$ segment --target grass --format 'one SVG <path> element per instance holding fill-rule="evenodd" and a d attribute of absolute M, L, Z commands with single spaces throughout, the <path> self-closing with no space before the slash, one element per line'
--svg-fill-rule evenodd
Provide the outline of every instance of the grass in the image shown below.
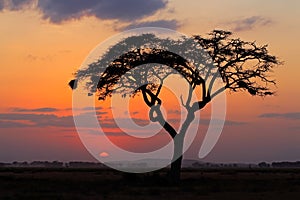
<path fill-rule="evenodd" d="M 2 168 L 0 171 L 0 199 L 32 199 L 71 200 L 82 199 L 98 200 L 105 199 L 165 199 L 228 199 L 237 200 L 241 199 L 248 200 L 270 199 L 274 200 L 279 199 L 300 199 L 300 170 L 284 169 L 251 169 L 253 170 L 237 169 L 199 170 L 182 170 L 182 182 L 176 186 L 169 184 L 167 177 L 167 170 L 162 170 L 155 172 L 144 174 L 130 174 L 119 172 L 112 170 L 90 169 L 38 169 Z"/>

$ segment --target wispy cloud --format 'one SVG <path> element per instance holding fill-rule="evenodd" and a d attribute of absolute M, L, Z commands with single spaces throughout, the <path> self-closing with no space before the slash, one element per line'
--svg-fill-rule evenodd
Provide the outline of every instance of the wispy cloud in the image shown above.
<path fill-rule="evenodd" d="M 46 61 L 50 62 L 53 61 L 56 56 L 57 55 L 55 55 L 39 56 L 31 54 L 28 54 L 25 58 L 27 61 L 32 62 L 40 61 L 44 62 Z"/>
<path fill-rule="evenodd" d="M 60 109 L 48 107 L 42 108 L 36 108 L 32 109 L 22 108 L 14 108 L 10 109 L 10 113 L 0 113 L 0 128 L 10 128 L 31 127 L 64 127 L 66 128 L 75 127 L 74 122 L 73 115 L 61 116 L 57 115 L 56 112 L 63 111 L 67 109 Z M 89 127 L 93 125 L 90 119 L 95 115 L 95 112 L 91 112 L 92 108 L 91 107 L 87 107 L 79 110 L 83 111 L 78 115 L 76 117 L 77 120 L 81 120 L 85 122 L 84 126 Z M 108 113 L 106 111 L 100 107 L 97 107 L 96 114 L 98 117 L 100 119 Z"/>
<path fill-rule="evenodd" d="M 139 112 L 138 111 L 132 112 L 125 111 L 124 114 L 129 115 L 134 115 L 132 116 L 139 114 Z"/>
<path fill-rule="evenodd" d="M 262 118 L 278 118 L 292 120 L 300 120 L 300 112 L 290 112 L 288 113 L 265 113 L 260 115 L 259 117 Z"/>
<path fill-rule="evenodd" d="M 0 113 L 0 127 L 3 128 L 39 127 L 50 127 L 71 128 L 75 127 L 74 123 L 74 119 L 73 115 L 61 116 L 57 115 L 60 111 L 64 111 L 67 109 L 60 109 L 48 107 L 43 107 L 41 108 L 35 108 L 31 109 L 25 108 L 12 108 L 9 113 Z M 134 131 L 138 127 L 140 132 L 144 126 L 151 124 L 150 120 L 141 118 L 134 117 L 130 119 L 128 118 L 122 118 L 116 117 L 113 119 L 107 117 L 108 111 L 100 107 L 96 107 L 96 113 L 92 110 L 95 108 L 89 107 L 80 109 L 80 114 L 75 116 L 76 120 L 80 120 L 82 122 L 80 126 L 84 128 L 95 127 L 95 125 L 91 119 L 96 114 L 99 121 L 101 127 L 105 129 L 116 129 L 120 128 L 125 129 L 130 131 Z M 195 121 L 192 123 L 197 125 L 207 125 L 211 123 L 215 124 L 224 123 L 231 126 L 236 126 L 245 124 L 245 122 L 226 120 L 213 119 L 213 120 L 204 118 L 199 120 L 199 124 Z M 177 126 L 180 122 L 180 118 L 174 117 L 166 120 L 169 122 Z M 134 116 L 138 114 L 138 112 L 134 112 L 133 115 Z M 120 127 L 116 124 L 117 120 Z M 177 111 L 173 111 L 174 113 L 178 113 Z M 300 119 L 300 115 L 298 112 L 298 116 Z M 137 126 L 133 125 L 136 124 Z"/>
<path fill-rule="evenodd" d="M 247 124 L 247 122 L 239 121 L 228 120 L 224 119 L 225 120 L 219 119 L 207 119 L 203 118 L 205 119 L 200 119 L 200 121 L 199 121 L 201 125 L 217 124 L 225 123 L 223 124 L 225 125 L 232 126 L 236 126 L 243 125 Z"/>
<path fill-rule="evenodd" d="M 90 111 L 104 109 L 101 107 L 85 107 L 81 109 L 84 111 Z"/>
<path fill-rule="evenodd" d="M 47 113 L 51 112 L 66 111 L 72 111 L 73 109 L 79 111 L 97 111 L 104 110 L 104 108 L 102 107 L 92 107 L 74 108 L 70 108 L 60 109 L 52 107 L 48 107 L 34 108 L 29 109 L 27 108 L 22 108 L 16 107 L 14 108 L 10 108 L 9 112 L 18 112 L 31 113 L 29 112 L 38 113 Z"/>
<path fill-rule="evenodd" d="M 25 108 L 12 108 L 11 111 L 14 112 L 28 112 L 26 113 L 31 112 L 40 112 L 38 113 L 42 112 L 46 113 L 47 112 L 55 112 L 60 110 L 56 108 L 46 107 L 44 107 L 42 108 L 27 109 Z"/>
<path fill-rule="evenodd" d="M 28 127 L 29 125 L 23 122 L 13 121 L 5 120 L 1 120 L 0 118 L 0 128 L 21 128 Z"/>
<path fill-rule="evenodd" d="M 14 124 L 18 124 L 18 127 L 22 126 L 23 127 L 47 127 L 51 126 L 60 127 L 74 127 L 73 116 L 64 116 L 60 117 L 56 115 L 52 114 L 32 114 L 12 113 L 0 113 L 0 123 L 5 126 L 0 126 L 3 127 L 10 128 L 8 127 L 14 128 Z"/>
<path fill-rule="evenodd" d="M 134 121 L 137 125 L 141 126 L 145 126 L 152 122 L 150 122 L 148 119 L 133 118 L 129 119 L 125 118 L 118 118 L 112 119 L 108 118 L 106 119 L 102 119 L 100 120 L 100 124 L 102 128 L 118 128 L 118 125 L 114 122 L 117 121 L 118 121 L 119 125 L 121 125 L 121 127 L 119 128 L 132 129 L 132 121 Z"/>
<path fill-rule="evenodd" d="M 123 30 L 136 28 L 145 27 L 158 27 L 171 29 L 175 30 L 181 27 L 183 25 L 176 20 L 156 20 L 158 21 L 154 21 L 138 22 L 134 22 L 126 26 L 124 26 L 118 29 Z"/>
<path fill-rule="evenodd" d="M 170 114 L 174 114 L 179 115 L 181 114 L 181 111 L 179 110 L 172 109 L 168 111 Z"/>
<path fill-rule="evenodd" d="M 251 30 L 258 27 L 265 26 L 272 24 L 273 22 L 271 19 L 263 17 L 264 16 L 252 16 L 246 18 L 232 21 L 227 23 L 227 24 L 233 28 L 230 28 L 234 31 L 238 32 L 243 31 Z"/>
<path fill-rule="evenodd" d="M 198 120 L 194 120 L 192 123 L 195 125 L 200 125 L 219 124 L 224 123 L 225 125 L 232 126 L 236 126 L 243 125 L 247 124 L 247 122 L 239 121 L 228 120 L 214 119 L 202 118 Z M 166 120 L 171 123 L 176 124 L 180 123 L 180 119 L 178 118 L 173 118 Z"/>

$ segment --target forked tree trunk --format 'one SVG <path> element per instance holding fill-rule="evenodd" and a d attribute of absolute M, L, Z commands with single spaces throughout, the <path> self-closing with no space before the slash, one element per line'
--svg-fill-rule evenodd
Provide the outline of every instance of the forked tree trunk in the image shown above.
<path fill-rule="evenodd" d="M 164 119 L 160 109 L 161 101 L 157 96 L 159 92 L 155 95 L 149 90 L 146 89 L 146 85 L 142 89 L 143 97 L 146 104 L 151 108 L 149 112 L 149 117 L 152 122 L 159 122 L 162 127 L 168 132 L 173 139 L 174 145 L 174 152 L 172 161 L 171 165 L 170 178 L 172 183 L 179 183 L 180 179 L 181 166 L 183 157 L 183 148 L 184 138 L 188 128 L 191 123 L 194 119 L 195 117 L 194 113 L 195 111 L 191 109 L 192 108 L 186 106 L 187 109 L 188 107 L 188 114 L 186 119 L 182 126 L 180 131 L 178 135 L 176 131 L 176 130 L 168 123 Z M 158 90 L 160 91 L 162 84 L 161 84 Z M 190 101 L 190 97 L 187 101 L 188 102 Z M 188 94 L 191 95 L 191 92 Z M 150 99 L 147 97 L 150 96 Z M 157 102 L 157 105 L 154 104 Z"/>

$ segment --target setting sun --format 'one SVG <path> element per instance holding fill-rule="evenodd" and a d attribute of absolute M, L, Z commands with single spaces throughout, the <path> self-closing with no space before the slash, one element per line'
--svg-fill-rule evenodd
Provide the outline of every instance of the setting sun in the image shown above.
<path fill-rule="evenodd" d="M 110 155 L 106 152 L 103 152 L 99 154 L 100 156 L 100 157 L 104 158 L 109 156 Z"/>

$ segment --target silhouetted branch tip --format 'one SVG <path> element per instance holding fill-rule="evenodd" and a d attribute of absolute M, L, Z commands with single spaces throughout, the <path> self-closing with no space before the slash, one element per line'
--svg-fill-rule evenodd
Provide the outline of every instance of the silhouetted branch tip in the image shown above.
<path fill-rule="evenodd" d="M 68 83 L 69 87 L 73 90 L 77 88 L 77 81 L 74 79 L 72 80 Z"/>

